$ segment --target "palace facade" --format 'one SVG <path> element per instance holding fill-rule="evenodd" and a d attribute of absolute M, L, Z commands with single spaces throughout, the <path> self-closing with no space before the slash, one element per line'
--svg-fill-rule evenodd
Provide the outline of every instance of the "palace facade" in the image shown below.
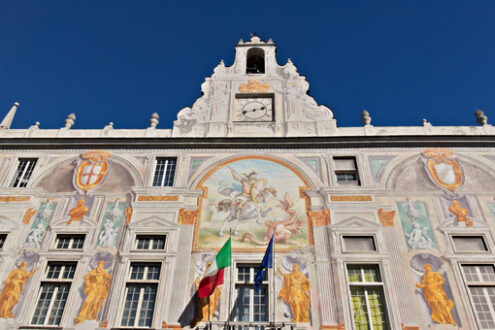
<path fill-rule="evenodd" d="M 282 66 L 276 62 L 274 42 L 253 37 L 237 44 L 234 64 L 228 68 L 222 61 L 201 86 L 202 95 L 192 106 L 180 110 L 172 129 L 159 129 L 159 115 L 153 114 L 147 129 L 114 129 L 112 123 L 102 129 L 73 129 L 76 115 L 69 115 L 61 129 L 40 129 L 38 123 L 26 129 L 9 129 L 18 105 L 14 105 L 0 125 L 0 286 L 0 329 L 124 329 L 133 328 L 172 329 L 195 325 L 201 328 L 274 329 L 495 329 L 495 131 L 481 111 L 476 113 L 479 126 L 436 127 L 425 121 L 418 127 L 372 127 L 370 114 L 363 111 L 363 127 L 338 127 L 331 108 L 318 104 L 308 93 L 309 84 L 290 60 Z M 224 268 L 224 283 L 208 298 L 198 299 L 194 292 L 222 246 L 230 237 L 232 244 L 231 266 Z M 273 269 L 269 267 L 258 291 L 254 289 L 255 275 L 272 236 L 274 241 Z"/>

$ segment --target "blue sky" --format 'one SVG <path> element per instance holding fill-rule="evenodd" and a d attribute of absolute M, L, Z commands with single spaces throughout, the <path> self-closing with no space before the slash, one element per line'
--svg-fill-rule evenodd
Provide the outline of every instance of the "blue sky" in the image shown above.
<path fill-rule="evenodd" d="M 272 38 L 278 46 L 277 58 L 280 64 L 290 58 L 310 83 L 311 94 L 320 103 L 332 107 L 339 126 L 359 126 L 361 110 L 368 109 L 376 126 L 399 125 L 421 125 L 421 119 L 426 118 L 434 125 L 476 125 L 474 111 L 481 108 L 495 124 L 495 43 L 495 1 L 362 1 L 358 0 L 298 1 L 56 1 L 40 1 L 0 0 L 0 117 L 4 115 L 15 100 L 21 103 L 12 128 L 25 128 L 40 120 L 42 128 L 60 128 L 68 113 L 75 112 L 77 117 L 75 128 L 101 128 L 112 121 L 115 128 L 146 128 L 152 112 L 160 114 L 159 128 L 170 128 L 179 109 L 193 104 L 200 95 L 200 85 L 222 58 L 227 65 L 232 65 L 235 45 L 240 38 L 249 39 L 249 33 L 255 31 L 264 39 Z"/>

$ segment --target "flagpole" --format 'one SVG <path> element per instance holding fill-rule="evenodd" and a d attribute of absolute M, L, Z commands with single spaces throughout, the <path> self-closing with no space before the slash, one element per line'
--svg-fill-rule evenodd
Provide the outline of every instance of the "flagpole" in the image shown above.
<path fill-rule="evenodd" d="M 275 239 L 273 242 L 272 248 L 273 264 L 271 270 L 271 285 L 272 289 L 271 290 L 274 298 L 273 299 L 273 315 L 272 317 L 273 323 L 275 326 L 276 318 L 276 312 L 275 310 L 276 306 L 275 287 L 275 271 L 274 271 L 276 263 L 275 246 Z"/>
<path fill-rule="evenodd" d="M 229 291 L 229 305 L 227 319 L 228 328 L 230 329 L 230 325 L 229 324 L 232 311 L 231 312 L 232 304 L 232 290 L 233 272 L 232 253 L 232 240 L 230 248 L 231 248 L 230 254 L 231 262 L 230 272 Z M 230 227 L 230 235 L 229 239 L 231 240 L 231 233 L 232 231 Z"/>

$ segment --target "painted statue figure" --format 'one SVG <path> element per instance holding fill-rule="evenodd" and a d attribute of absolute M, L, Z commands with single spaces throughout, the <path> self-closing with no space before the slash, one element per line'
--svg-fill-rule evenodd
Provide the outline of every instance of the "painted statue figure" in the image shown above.
<path fill-rule="evenodd" d="M 426 226 L 422 228 L 418 222 L 413 222 L 411 232 L 404 235 L 408 238 L 407 243 L 412 249 L 428 249 L 432 248 L 433 244 L 432 240 L 427 236 L 427 230 Z"/>
<path fill-rule="evenodd" d="M 117 230 L 113 225 L 112 221 L 108 220 L 107 220 L 104 225 L 104 229 L 103 230 L 99 235 L 98 239 L 99 239 L 98 247 L 103 247 L 107 248 L 112 246 L 114 242 L 117 235 Z"/>
<path fill-rule="evenodd" d="M 423 289 L 424 297 L 432 311 L 431 319 L 440 324 L 450 324 L 457 325 L 451 314 L 451 311 L 454 306 L 454 302 L 448 298 L 442 286 L 445 281 L 441 274 L 432 270 L 432 264 L 425 264 L 424 266 L 425 272 L 420 283 L 415 284 L 417 288 Z"/>
<path fill-rule="evenodd" d="M 113 206 L 112 210 L 109 211 L 108 216 L 109 218 L 114 220 L 119 218 L 122 214 L 122 212 L 119 208 L 118 206 L 120 199 L 121 198 L 116 198 L 116 199 Z"/>
<path fill-rule="evenodd" d="M 96 268 L 92 269 L 88 274 L 84 276 L 85 283 L 84 292 L 86 294 L 86 298 L 78 315 L 75 320 L 75 323 L 79 324 L 87 320 L 97 320 L 98 313 L 102 308 L 109 291 L 112 275 L 107 272 L 103 267 L 104 261 L 99 261 Z"/>
<path fill-rule="evenodd" d="M 468 209 L 462 207 L 459 201 L 455 200 L 454 200 L 449 208 L 449 210 L 452 214 L 456 216 L 457 220 L 457 223 L 464 222 L 465 222 L 466 226 L 471 227 L 473 223 L 472 222 L 467 216 L 468 212 L 469 212 Z"/>
<path fill-rule="evenodd" d="M 44 205 L 43 209 L 40 211 L 39 216 L 42 220 L 46 221 L 47 220 L 51 217 L 52 213 L 52 211 L 51 206 L 53 202 L 50 198 Z"/>
<path fill-rule="evenodd" d="M 40 267 L 36 268 L 33 272 L 29 272 L 25 270 L 27 263 L 23 261 L 18 268 L 13 270 L 8 276 L 5 282 L 4 287 L 0 295 L 0 318 L 13 318 L 14 316 L 12 311 L 13 307 L 17 304 L 23 290 L 23 287 L 26 282 Z"/>
<path fill-rule="evenodd" d="M 217 286 L 214 291 L 213 294 L 208 297 L 199 298 L 198 304 L 195 317 L 194 324 L 211 320 L 213 320 L 214 314 L 218 309 L 219 305 L 219 300 L 221 296 L 222 286 Z M 199 285 L 202 278 L 207 271 L 211 264 L 209 261 L 202 276 L 198 276 L 195 280 L 196 291 L 199 287 Z"/>
<path fill-rule="evenodd" d="M 283 299 L 286 303 L 290 305 L 293 316 L 292 322 L 310 322 L 309 316 L 310 296 L 309 294 L 311 285 L 309 280 L 303 273 L 299 271 L 299 264 L 294 264 L 292 272 L 287 274 L 283 273 L 279 268 L 277 268 L 279 272 L 284 278 L 283 286 L 277 297 Z"/>
<path fill-rule="evenodd" d="M 39 223 L 36 228 L 32 229 L 29 234 L 27 240 L 27 245 L 30 246 L 35 246 L 36 248 L 40 248 L 41 243 L 43 239 L 43 237 L 45 233 L 45 229 L 43 225 L 44 224 Z"/>
<path fill-rule="evenodd" d="M 70 218 L 67 224 L 71 224 L 73 220 L 74 221 L 79 221 L 87 214 L 89 210 L 88 207 L 84 206 L 84 199 L 82 199 L 77 201 L 76 207 L 70 210 L 69 212 Z"/>

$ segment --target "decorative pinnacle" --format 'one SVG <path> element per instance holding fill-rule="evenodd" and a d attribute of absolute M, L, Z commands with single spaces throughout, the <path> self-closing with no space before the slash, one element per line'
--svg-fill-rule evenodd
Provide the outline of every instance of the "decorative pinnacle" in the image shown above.
<path fill-rule="evenodd" d="M 69 129 L 74 125 L 76 118 L 75 114 L 73 113 L 72 113 L 68 115 L 65 121 L 65 129 Z"/>
<path fill-rule="evenodd" d="M 367 110 L 363 110 L 361 115 L 362 123 L 362 124 L 366 126 L 370 126 L 371 124 L 371 117 L 368 111 Z"/>
<path fill-rule="evenodd" d="M 150 121 L 150 126 L 148 127 L 152 128 L 156 128 L 156 127 L 159 123 L 159 115 L 157 113 L 153 113 L 151 116 Z"/>
<path fill-rule="evenodd" d="M 488 124 L 487 120 L 487 116 L 486 115 L 485 116 L 483 111 L 478 109 L 478 110 L 475 111 L 475 115 L 477 120 L 477 123 L 483 126 L 484 126 Z"/>
<path fill-rule="evenodd" d="M 10 129 L 10 127 L 14 118 L 16 112 L 19 105 L 19 103 L 18 102 L 14 102 L 13 106 L 11 108 L 0 124 L 0 128 L 6 129 Z"/>

